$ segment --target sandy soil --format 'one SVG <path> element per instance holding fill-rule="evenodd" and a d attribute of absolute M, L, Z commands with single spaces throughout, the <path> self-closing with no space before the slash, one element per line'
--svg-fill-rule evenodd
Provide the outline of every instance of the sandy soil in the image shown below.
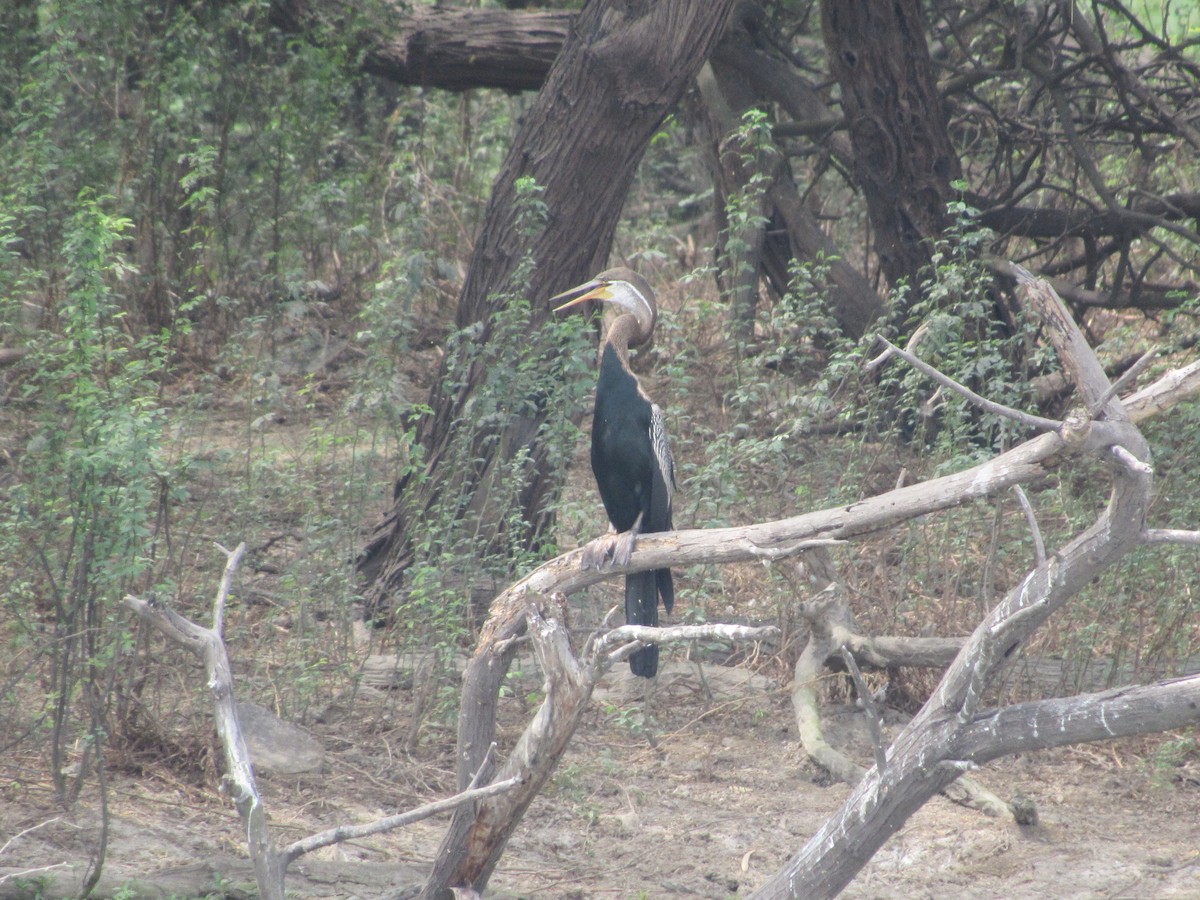
<path fill-rule="evenodd" d="M 490 884 L 497 893 L 534 897 L 726 897 L 748 894 L 784 862 L 847 795 L 845 785 L 828 784 L 797 746 L 789 706 L 775 682 L 738 669 L 705 668 L 706 698 L 695 668 L 675 662 L 664 673 L 648 714 L 633 679 L 624 671 L 606 675 L 590 712 L 550 786 L 532 807 Z M 1155 768 L 1142 757 L 1154 747 L 1144 742 L 1066 749 L 1001 761 L 978 774 L 1000 796 L 1025 795 L 1038 806 L 1039 825 L 1015 827 L 935 797 L 889 841 L 843 895 L 850 898 L 1200 898 L 1200 773 L 1194 764 Z M 310 728 L 329 752 L 324 772 L 290 777 L 262 774 L 261 787 L 280 843 L 347 821 L 367 821 L 451 792 L 451 743 L 430 741 L 415 758 L 396 755 L 393 735 L 378 728 L 380 710 L 404 708 L 382 694 L 367 692 L 349 713 Z M 248 876 L 236 813 L 210 783 L 188 784 L 152 767 L 140 776 L 113 774 L 112 825 L 103 887 L 109 896 L 167 896 L 149 886 L 185 875 L 217 888 L 215 872 L 223 873 L 226 896 L 239 896 Z M 331 849 L 296 862 L 287 886 L 293 896 L 374 897 L 421 877 L 441 837 L 444 820 L 429 820 L 397 833 Z M 55 876 L 81 875 L 96 844 L 98 816 L 86 799 L 73 816 L 55 812 L 46 785 L 14 779 L 5 784 L 0 843 L 58 814 L 59 820 L 15 839 L 0 858 L 0 873 L 46 865 Z M 861 712 L 843 706 L 828 712 L 829 736 L 864 762 L 870 757 Z M 504 740 L 513 740 L 527 715 L 516 700 L 505 713 Z M 11 879 L 0 885 L 0 896 L 17 896 Z M 63 887 L 40 896 L 70 896 Z"/>

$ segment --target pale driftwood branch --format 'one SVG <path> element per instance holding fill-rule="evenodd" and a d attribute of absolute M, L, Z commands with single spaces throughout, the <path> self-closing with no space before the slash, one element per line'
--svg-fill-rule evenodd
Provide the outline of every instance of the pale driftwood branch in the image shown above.
<path fill-rule="evenodd" d="M 226 605 L 234 576 L 247 548 L 243 542 L 233 552 L 217 545 L 226 555 L 227 561 L 213 606 L 213 628 L 204 628 L 184 618 L 154 598 L 144 599 L 129 594 L 123 601 L 143 619 L 173 641 L 184 645 L 204 661 L 208 675 L 208 686 L 213 695 L 217 730 L 225 754 L 227 791 L 233 799 L 243 822 L 260 895 L 267 900 L 284 900 L 284 882 L 288 865 L 300 856 L 325 846 L 397 829 L 437 814 L 486 800 L 520 787 L 521 777 L 508 777 L 482 787 L 478 785 L 490 775 L 490 762 L 494 744 L 488 748 L 468 788 L 454 796 L 369 823 L 341 826 L 295 841 L 281 852 L 276 849 L 267 829 L 265 809 L 256 786 L 250 754 L 238 721 L 230 664 L 221 633 Z"/>
<path fill-rule="evenodd" d="M 860 781 L 866 771 L 827 742 L 821 720 L 818 684 L 825 675 L 826 659 L 840 652 L 842 644 L 836 634 L 851 632 L 846 621 L 849 614 L 841 586 L 831 582 L 812 600 L 801 608 L 801 613 L 810 625 L 810 636 L 794 667 L 792 687 L 792 705 L 799 738 L 808 756 L 834 778 L 852 785 Z"/>
<path fill-rule="evenodd" d="M 66 861 L 37 867 L 10 872 L 0 875 L 0 885 L 11 879 L 28 879 L 42 873 L 70 866 Z M 24 829 L 16 834 L 12 835 L 0 848 L 0 857 L 4 856 L 14 844 L 24 837 L 39 829 L 60 821 L 62 817 L 54 817 Z"/>
<path fill-rule="evenodd" d="M 859 699 L 866 714 L 875 757 L 876 767 L 882 772 L 886 767 L 886 751 L 883 745 L 882 718 L 875 704 L 874 697 L 862 674 L 852 653 L 846 645 L 841 645 L 839 652 L 855 684 Z"/>
<path fill-rule="evenodd" d="M 973 405 L 985 411 L 1017 422 L 1034 430 L 1044 432 L 1057 431 L 1061 424 L 1057 421 L 1005 406 L 985 398 L 926 363 L 914 354 L 893 344 L 881 336 L 877 336 L 875 340 L 886 347 L 886 352 L 872 363 L 880 363 L 889 355 L 896 355 L 926 376 L 940 385 L 960 395 Z"/>
<path fill-rule="evenodd" d="M 61 817 L 57 816 L 56 817 L 46 820 L 26 828 L 10 837 L 0 848 L 0 857 L 7 853 L 11 846 L 25 836 L 34 832 L 39 829 L 61 821 Z"/>
<path fill-rule="evenodd" d="M 493 605 L 492 617 L 466 674 L 464 695 L 481 700 L 467 707 L 474 713 L 467 722 L 460 718 L 460 748 L 464 746 L 462 735 L 469 732 L 471 741 L 483 740 L 492 731 L 480 728 L 480 711 L 493 716 L 487 723 L 494 729 L 493 708 L 484 704 L 479 685 L 484 684 L 486 693 L 495 689 L 506 665 L 498 648 L 512 645 L 517 620 L 527 624 L 537 661 L 545 676 L 546 696 L 496 778 L 517 780 L 519 786 L 500 797 L 490 798 L 473 811 L 460 811 L 443 841 L 432 873 L 422 890 L 421 897 L 436 897 L 449 886 L 481 888 L 488 880 L 512 831 L 561 758 L 588 704 L 596 682 L 608 667 L 636 650 L 644 642 L 665 643 L 700 639 L 761 640 L 779 633 L 777 628 L 717 624 L 673 627 L 623 626 L 589 639 L 582 660 L 572 650 L 565 620 L 566 602 L 562 593 L 551 597 L 509 589 Z M 460 777 L 466 753 L 460 753 Z"/>
<path fill-rule="evenodd" d="M 893 832 L 933 794 L 952 782 L 967 765 L 995 757 L 1038 738 L 1046 746 L 1177 726 L 1200 719 L 1200 709 L 1186 681 L 1174 682 L 1155 698 L 1147 713 L 1113 727 L 1114 700 L 1067 699 L 1068 707 L 1040 706 L 994 711 L 976 710 L 979 696 L 1014 649 L 1093 578 L 1143 541 L 1144 521 L 1150 498 L 1150 474 L 1135 466 L 1113 466 L 1111 500 L 1096 522 L 1028 573 L 1014 589 L 1008 592 L 967 640 L 931 698 L 891 744 L 886 770 L 872 769 L 859 781 L 841 808 L 755 896 L 823 898 L 835 896 Z M 1147 444 L 1115 397 L 1101 403 L 1110 386 L 1099 364 L 1072 318 L 1049 286 L 1018 269 L 1018 296 L 1027 309 L 1037 316 L 1086 407 L 1097 409 L 1104 423 L 1068 418 L 1059 434 L 1065 446 L 1111 457 L 1111 446 L 1120 445 L 1140 463 L 1148 458 Z M 1010 741 L 1001 736 L 1000 724 L 1015 726 L 1017 737 Z M 1074 719 L 1069 710 L 1084 710 Z M 1036 715 L 1050 709 L 1058 715 Z"/>
<path fill-rule="evenodd" d="M 42 873 L 52 871 L 57 869 L 70 867 L 71 863 L 62 862 L 6 873 L 0 876 L 0 884 L 2 884 L 10 879 L 30 879 Z"/>
<path fill-rule="evenodd" d="M 755 642 L 779 635 L 779 629 L 775 626 L 757 627 L 715 623 L 699 625 L 659 627 L 632 625 L 620 626 L 597 638 L 592 646 L 590 663 L 602 669 L 622 660 L 648 644 L 664 644 L 705 639 L 714 639 L 732 642 Z M 609 648 L 615 646 L 616 650 L 609 652 Z"/>
<path fill-rule="evenodd" d="M 953 752 L 959 757 L 981 763 L 1013 753 L 1164 731 L 1200 722 L 1200 673 L 1150 684 L 1120 688 L 1101 692 L 1023 703 L 980 713 L 954 737 Z"/>
<path fill-rule="evenodd" d="M 224 613 L 229 593 L 232 588 L 232 580 L 246 552 L 246 544 L 242 541 L 234 551 L 230 551 L 218 543 L 214 545 L 225 555 L 227 560 L 213 605 L 213 619 L 212 632 L 219 638 L 223 640 L 224 626 Z"/>
<path fill-rule="evenodd" d="M 857 784 L 867 773 L 866 769 L 830 745 L 824 736 L 816 685 L 832 661 L 841 660 L 854 675 L 858 659 L 875 666 L 918 665 L 944 667 L 952 661 L 961 647 L 962 639 L 867 637 L 859 634 L 840 585 L 831 582 L 816 598 L 803 606 L 800 612 L 811 627 L 810 639 L 796 664 L 792 692 L 793 710 L 801 743 L 810 758 L 837 779 L 851 785 Z M 983 812 L 988 815 L 1012 819 L 1017 816 L 1013 807 L 966 774 L 944 787 L 941 792 L 951 801 Z M 872 738 L 876 751 L 876 767 L 881 769 L 882 736 L 877 713 L 868 709 L 873 718 Z M 869 689 L 859 674 L 856 680 L 860 696 L 873 705 Z"/>
<path fill-rule="evenodd" d="M 1142 535 L 1146 543 L 1173 543 L 1195 545 L 1200 545 L 1200 531 L 1177 529 L 1165 529 L 1147 528 Z"/>
<path fill-rule="evenodd" d="M 1153 469 L 1151 465 L 1143 461 L 1122 445 L 1118 444 L 1110 447 L 1110 452 L 1117 460 L 1122 465 L 1137 473 L 1148 476 L 1153 474 Z"/>
<path fill-rule="evenodd" d="M 568 630 L 564 627 L 565 599 L 561 594 L 549 599 L 534 595 L 508 596 L 509 604 L 502 612 L 503 621 L 493 621 L 465 674 L 467 698 L 479 697 L 481 706 L 500 682 L 485 675 L 504 677 L 497 662 L 508 663 L 491 655 L 496 641 L 510 641 L 515 620 L 527 623 L 536 659 L 545 676 L 545 698 L 497 775 L 497 780 L 518 779 L 519 788 L 482 802 L 473 813 L 461 807 L 437 854 L 435 866 L 419 896 L 427 898 L 440 897 L 449 886 L 483 888 L 526 809 L 552 773 L 586 709 L 595 683 L 595 668 L 581 663 L 571 650 Z M 465 751 L 460 717 L 460 778 Z M 542 600 L 549 610 L 541 610 L 535 600 Z M 494 731 L 494 708 L 484 710 L 493 714 L 490 724 Z M 471 733 L 477 736 L 488 729 L 477 729 Z"/>
<path fill-rule="evenodd" d="M 1185 366 L 1167 372 L 1152 384 L 1124 398 L 1122 402 L 1131 421 L 1139 424 L 1149 418 L 1167 411 L 1175 405 L 1191 397 L 1200 392 L 1200 359 Z"/>
<path fill-rule="evenodd" d="M 1030 530 L 1034 542 L 1035 560 L 1038 565 L 1044 564 L 1046 557 L 1045 545 L 1036 516 L 1035 512 L 1023 488 L 1019 485 L 1015 485 L 1013 489 Z"/>
<path fill-rule="evenodd" d="M 1158 348 L 1153 348 L 1144 354 L 1114 382 L 1110 386 L 1095 402 L 1094 414 L 1099 412 L 1107 402 L 1115 396 L 1127 385 L 1131 382 L 1157 357 L 1160 352 Z"/>
<path fill-rule="evenodd" d="M 832 629 L 834 638 L 851 651 L 859 663 L 874 666 L 878 668 L 905 667 L 945 668 L 955 659 L 963 643 L 963 638 L 912 637 L 898 636 L 870 636 L 855 632 L 851 633 L 836 625 Z M 836 650 L 827 657 L 826 664 L 838 658 L 838 654 Z"/>
<path fill-rule="evenodd" d="M 628 566 L 582 570 L 582 548 L 568 552 L 545 564 L 502 593 L 504 599 L 514 593 L 573 592 L 624 573 L 699 563 L 722 564 L 760 559 L 768 552 L 778 560 L 830 541 L 843 541 L 876 533 L 900 523 L 1007 490 L 1015 484 L 1035 481 L 1054 470 L 1046 463 L 1064 453 L 1081 452 L 1088 447 L 1086 436 L 1071 446 L 1056 434 L 1044 433 L 990 460 L 965 470 L 830 509 L 816 511 L 776 521 L 736 527 L 641 534 Z"/>
<path fill-rule="evenodd" d="M 225 757 L 225 788 L 233 800 L 246 831 L 247 844 L 254 867 L 260 895 L 267 900 L 284 900 L 285 865 L 268 832 L 265 810 L 256 785 L 250 754 L 238 721 L 231 668 L 221 634 L 224 606 L 236 571 L 246 551 L 244 541 L 232 552 L 222 549 L 228 558 L 213 607 L 213 628 L 206 629 L 187 620 L 153 598 L 146 600 L 129 594 L 123 601 L 144 620 L 169 638 L 186 646 L 204 662 L 213 699 L 215 724 Z"/>

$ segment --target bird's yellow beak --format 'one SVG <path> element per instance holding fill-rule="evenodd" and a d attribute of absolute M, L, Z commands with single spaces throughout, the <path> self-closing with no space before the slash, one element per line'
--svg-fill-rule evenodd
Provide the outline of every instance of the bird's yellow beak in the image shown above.
<path fill-rule="evenodd" d="M 610 297 L 609 287 L 610 282 L 593 280 L 567 290 L 550 298 L 551 303 L 573 295 L 581 291 L 585 292 L 555 308 L 553 312 L 558 312 L 578 305 L 588 300 L 595 299 L 604 300 Z"/>

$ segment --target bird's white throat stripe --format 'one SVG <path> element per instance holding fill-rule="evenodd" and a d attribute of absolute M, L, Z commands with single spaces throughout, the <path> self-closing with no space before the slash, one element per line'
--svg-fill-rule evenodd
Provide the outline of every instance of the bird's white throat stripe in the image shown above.
<path fill-rule="evenodd" d="M 654 318 L 654 311 L 648 299 L 629 282 L 622 281 L 615 283 L 631 298 L 635 298 L 637 303 L 641 306 L 648 320 Z"/>

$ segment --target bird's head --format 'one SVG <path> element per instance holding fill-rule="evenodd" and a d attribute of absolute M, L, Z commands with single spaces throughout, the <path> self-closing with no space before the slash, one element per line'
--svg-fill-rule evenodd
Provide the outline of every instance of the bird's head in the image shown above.
<path fill-rule="evenodd" d="M 552 297 L 550 303 L 569 297 L 573 298 L 555 308 L 555 312 L 576 306 L 590 300 L 596 300 L 602 304 L 606 317 L 630 314 L 636 318 L 639 325 L 637 339 L 633 344 L 643 343 L 651 336 L 656 321 L 657 311 L 653 290 L 643 277 L 628 268 L 619 267 L 604 271 L 591 280 Z"/>

